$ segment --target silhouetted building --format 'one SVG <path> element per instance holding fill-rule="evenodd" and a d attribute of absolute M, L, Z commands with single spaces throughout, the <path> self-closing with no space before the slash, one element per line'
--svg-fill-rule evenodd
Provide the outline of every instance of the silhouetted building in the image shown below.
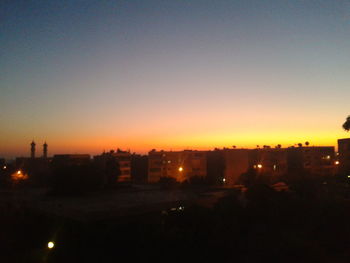
<path fill-rule="evenodd" d="M 225 185 L 231 186 L 237 183 L 237 182 L 242 174 L 248 171 L 251 162 L 249 158 L 250 156 L 250 150 L 246 149 L 224 149 L 223 151 L 222 149 L 225 164 L 224 165 L 224 181 Z"/>
<path fill-rule="evenodd" d="M 15 161 L 15 168 L 24 171 L 24 173 L 28 174 L 30 181 L 35 184 L 42 184 L 47 181 L 47 178 L 50 173 L 49 163 L 51 162 L 51 158 L 36 158 L 35 155 L 35 151 L 36 151 L 35 147 L 36 145 L 34 141 L 30 144 L 30 157 L 17 157 Z"/>
<path fill-rule="evenodd" d="M 108 162 L 112 158 L 116 163 L 117 161 L 120 170 L 120 174 L 117 179 L 118 182 L 131 182 L 131 156 L 130 152 L 117 149 L 117 151 L 111 150 L 111 151 L 107 153 L 103 153 L 100 155 L 94 156 L 94 161 L 103 169 L 105 169 Z"/>
<path fill-rule="evenodd" d="M 341 174 L 350 175 L 350 138 L 345 138 L 347 139 L 339 139 L 338 142 L 338 149 L 339 157 L 338 155 L 339 168 L 338 172 Z"/>
<path fill-rule="evenodd" d="M 288 169 L 289 172 L 306 172 L 313 175 L 334 175 L 335 171 L 335 151 L 334 147 L 328 146 L 311 146 L 309 147 L 292 147 L 287 149 L 287 153 Z"/>
<path fill-rule="evenodd" d="M 249 155 L 249 167 L 257 170 L 259 174 L 266 174 L 272 176 L 279 176 L 285 174 L 287 171 L 288 166 L 287 157 L 287 153 L 286 149 L 280 148 L 276 148 L 264 147 L 266 148 L 256 149 L 250 150 Z"/>
<path fill-rule="evenodd" d="M 147 182 L 148 172 L 148 156 L 146 155 L 132 154 L 131 157 L 131 177 L 133 182 L 138 183 L 145 183 Z"/>
<path fill-rule="evenodd" d="M 231 186 L 237 184 L 241 176 L 249 171 L 254 170 L 257 175 L 280 176 L 287 172 L 287 156 L 286 149 L 265 147 L 260 149 L 240 149 L 232 148 L 234 149 L 225 148 L 221 150 L 217 149 L 213 151 L 208 151 L 208 177 L 215 178 L 213 181 L 217 183 L 222 183 L 228 186 Z"/>
<path fill-rule="evenodd" d="M 48 156 L 48 144 L 45 142 L 43 145 L 43 158 L 47 158 Z"/>
<path fill-rule="evenodd" d="M 222 150 L 216 149 L 215 150 L 207 152 L 207 179 L 209 183 L 215 185 L 222 184 L 224 180 L 225 164 L 224 152 Z"/>
<path fill-rule="evenodd" d="M 117 151 L 113 153 L 113 156 L 116 157 L 117 160 L 119 164 L 120 169 L 120 173 L 121 173 L 118 179 L 118 182 L 130 182 L 131 180 L 131 156 L 130 152 L 126 151 L 123 151 L 119 149 L 117 149 Z"/>
<path fill-rule="evenodd" d="M 193 177 L 205 177 L 207 174 L 206 151 L 193 151 L 189 150 L 179 151 L 157 151 L 153 150 L 149 152 L 148 167 L 148 181 L 152 183 L 159 181 L 161 177 L 171 177 L 175 179 L 180 182 L 187 180 Z"/>
<path fill-rule="evenodd" d="M 31 158 L 33 158 L 34 160 L 35 156 L 35 147 L 36 145 L 34 141 L 32 141 L 31 145 L 30 143 L 31 148 L 30 153 L 31 151 Z"/>
<path fill-rule="evenodd" d="M 4 158 L 0 158 L 0 171 L 2 168 L 3 170 L 5 166 L 6 168 L 6 162 Z"/>
<path fill-rule="evenodd" d="M 91 161 L 90 155 L 88 154 L 56 154 L 58 155 L 54 155 L 52 159 L 52 164 L 55 166 L 71 166 L 88 165 Z"/>
<path fill-rule="evenodd" d="M 256 176 L 261 176 L 273 181 L 279 177 L 288 173 L 302 174 L 306 173 L 316 175 L 335 175 L 335 164 L 336 166 L 334 147 L 312 147 L 272 148 L 265 146 L 264 148 L 252 149 L 231 149 L 225 148 L 207 152 L 207 163 L 208 179 L 216 184 L 224 183 L 224 185 L 231 186 L 239 183 L 242 175 L 253 174 Z"/>

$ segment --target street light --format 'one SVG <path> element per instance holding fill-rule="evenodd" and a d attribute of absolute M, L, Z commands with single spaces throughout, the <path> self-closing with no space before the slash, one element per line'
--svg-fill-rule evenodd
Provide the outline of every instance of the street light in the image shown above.
<path fill-rule="evenodd" d="M 178 171 L 179 169 L 179 172 L 182 172 L 183 171 L 183 167 L 179 167 Z"/>
<path fill-rule="evenodd" d="M 262 164 L 258 164 L 257 167 L 260 169 L 263 167 Z"/>
<path fill-rule="evenodd" d="M 50 250 L 51 249 L 55 246 L 54 242 L 50 241 L 51 242 L 48 242 L 47 246 Z"/>

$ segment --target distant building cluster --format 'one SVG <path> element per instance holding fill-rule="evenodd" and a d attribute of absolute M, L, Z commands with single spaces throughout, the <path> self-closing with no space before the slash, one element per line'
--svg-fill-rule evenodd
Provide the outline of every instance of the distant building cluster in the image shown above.
<path fill-rule="evenodd" d="M 338 153 L 335 152 L 335 148 L 331 146 L 315 146 L 301 145 L 285 148 L 278 146 L 274 148 L 267 146 L 261 148 L 251 149 L 226 148 L 207 151 L 190 150 L 176 151 L 151 150 L 147 155 L 139 155 L 118 149 L 102 153 L 91 158 L 90 154 L 58 154 L 48 157 L 48 145 L 45 141 L 42 147 L 42 153 L 41 157 L 36 157 L 36 145 L 34 141 L 30 144 L 30 157 L 16 157 L 15 167 L 30 174 L 46 174 L 52 165 L 58 166 L 87 165 L 92 163 L 99 169 L 107 174 L 117 168 L 118 174 L 115 180 L 119 183 L 137 182 L 142 183 L 157 183 L 163 178 L 172 178 L 179 182 L 189 181 L 193 178 L 202 178 L 213 184 L 224 184 L 228 186 L 238 184 L 243 175 L 251 173 L 276 177 L 288 174 L 304 173 L 319 176 L 323 176 L 339 174 L 350 174 L 350 139 L 338 139 Z M 4 159 L 0 159 L 0 165 L 6 170 L 7 165 Z"/>
<path fill-rule="evenodd" d="M 323 147 L 311 146 L 309 147 L 275 148 L 268 147 L 256 149 L 218 149 L 211 151 L 190 151 L 188 150 L 176 152 L 154 151 L 149 152 L 148 158 L 149 162 L 148 177 L 148 182 L 157 182 L 163 177 L 172 177 L 181 182 L 189 179 L 194 176 L 205 177 L 209 177 L 212 182 L 220 183 L 220 181 L 228 185 L 232 185 L 237 184 L 241 175 L 253 170 L 258 174 L 263 174 L 277 177 L 289 173 L 302 171 L 310 174 L 323 176 L 330 175 L 334 175 L 337 171 L 339 161 L 337 161 L 334 147 Z"/>
<path fill-rule="evenodd" d="M 202 151 L 191 151 L 187 150 L 181 151 L 161 151 L 151 150 L 148 155 L 148 182 L 154 183 L 159 181 L 161 177 L 171 177 L 175 179 L 180 182 L 187 180 L 194 176 L 205 177 L 207 174 L 207 159 L 206 152 Z"/>

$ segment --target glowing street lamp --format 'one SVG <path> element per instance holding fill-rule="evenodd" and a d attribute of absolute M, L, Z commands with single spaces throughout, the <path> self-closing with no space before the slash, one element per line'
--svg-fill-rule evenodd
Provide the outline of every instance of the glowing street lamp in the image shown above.
<path fill-rule="evenodd" d="M 222 180 L 224 184 L 226 181 L 226 179 L 224 178 Z"/>
<path fill-rule="evenodd" d="M 335 161 L 335 165 L 339 165 L 340 162 L 339 161 Z"/>
<path fill-rule="evenodd" d="M 258 164 L 257 167 L 259 169 L 261 169 L 263 167 L 262 164 Z"/>
<path fill-rule="evenodd" d="M 54 248 L 55 245 L 54 242 L 50 241 L 49 243 L 48 241 L 47 247 L 50 249 Z"/>
<path fill-rule="evenodd" d="M 183 171 L 183 167 L 179 167 L 178 169 L 180 173 L 181 172 Z"/>
<path fill-rule="evenodd" d="M 26 175 L 23 171 L 19 170 L 15 172 L 11 175 L 11 179 L 14 181 L 19 181 L 28 179 L 28 175 Z"/>

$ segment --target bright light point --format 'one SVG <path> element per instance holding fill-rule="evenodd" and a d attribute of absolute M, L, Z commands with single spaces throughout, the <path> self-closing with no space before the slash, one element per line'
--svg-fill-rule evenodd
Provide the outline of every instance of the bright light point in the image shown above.
<path fill-rule="evenodd" d="M 17 174 L 20 175 L 21 173 L 20 169 L 19 171 L 18 169 Z"/>
<path fill-rule="evenodd" d="M 4 166 L 3 165 L 3 169 L 6 169 L 8 167 Z"/>
<path fill-rule="evenodd" d="M 226 182 L 226 179 L 224 178 L 221 180 L 224 182 Z"/>
<path fill-rule="evenodd" d="M 335 165 L 339 165 L 339 161 L 335 161 Z"/>
<path fill-rule="evenodd" d="M 350 175 L 346 176 L 349 178 L 350 178 Z"/>
<path fill-rule="evenodd" d="M 47 245 L 49 249 L 52 249 L 54 246 L 55 245 L 54 242 L 51 241 L 47 243 L 49 244 Z"/>
<path fill-rule="evenodd" d="M 258 164 L 257 167 L 260 169 L 263 167 L 262 164 Z"/>
<path fill-rule="evenodd" d="M 178 169 L 181 173 L 183 171 L 183 167 L 179 167 L 179 169 Z"/>

